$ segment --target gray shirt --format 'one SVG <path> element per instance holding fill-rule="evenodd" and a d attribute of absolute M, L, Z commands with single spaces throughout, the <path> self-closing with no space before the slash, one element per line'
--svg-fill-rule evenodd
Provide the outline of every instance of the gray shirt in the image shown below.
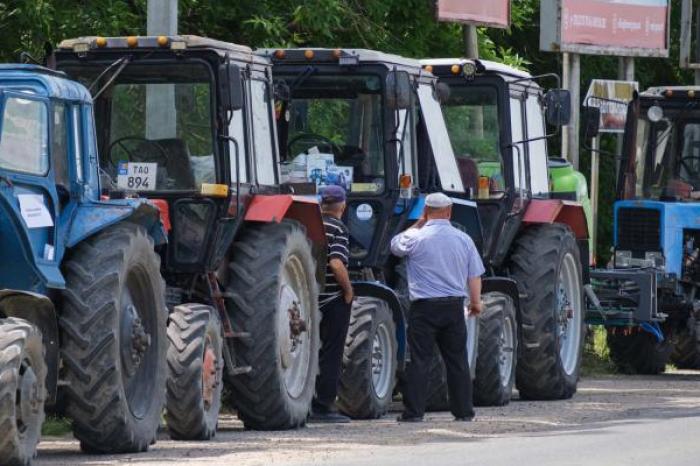
<path fill-rule="evenodd" d="M 466 234 L 451 225 L 450 220 L 429 220 L 421 229 L 409 229 L 393 238 L 391 244 L 391 250 L 394 255 L 406 258 L 409 294 L 411 302 L 420 299 L 463 296 L 468 297 L 468 279 L 481 276 L 485 271 L 481 258 L 472 239 Z"/>

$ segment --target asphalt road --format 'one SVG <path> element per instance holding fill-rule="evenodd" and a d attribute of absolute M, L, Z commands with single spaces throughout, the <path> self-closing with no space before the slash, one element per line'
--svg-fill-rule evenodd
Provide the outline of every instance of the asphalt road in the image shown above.
<path fill-rule="evenodd" d="M 40 445 L 37 464 L 68 465 L 221 465 L 249 466 L 256 465 L 373 465 L 400 466 L 485 464 L 492 465 L 616 465 L 700 465 L 700 373 L 687 372 L 651 377 L 608 377 L 581 380 L 578 393 L 572 400 L 551 402 L 514 401 L 507 407 L 477 409 L 477 422 L 468 424 L 452 422 L 449 413 L 431 413 L 423 424 L 397 424 L 392 415 L 376 421 L 357 421 L 347 425 L 312 425 L 302 430 L 282 432 L 246 432 L 234 416 L 222 416 L 220 431 L 213 442 L 172 442 L 164 435 L 146 454 L 93 456 L 81 454 L 77 443 L 69 436 L 62 438 L 45 438 Z"/>

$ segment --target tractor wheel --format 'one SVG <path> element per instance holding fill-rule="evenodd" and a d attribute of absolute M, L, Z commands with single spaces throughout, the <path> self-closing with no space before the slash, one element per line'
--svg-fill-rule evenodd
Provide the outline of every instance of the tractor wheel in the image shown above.
<path fill-rule="evenodd" d="M 630 374 L 638 374 L 653 375 L 663 373 L 672 353 L 672 346 L 668 339 L 659 343 L 655 336 L 645 331 L 640 331 L 628 334 L 608 332 L 607 341 L 611 358 L 620 372 Z"/>
<path fill-rule="evenodd" d="M 369 298 L 357 298 L 353 304 L 349 328 L 345 346 L 338 396 L 338 406 L 342 412 L 356 419 L 370 419 L 379 418 L 387 412 L 391 403 L 394 386 L 396 382 L 397 354 L 396 329 L 391 310 L 387 304 L 381 300 Z"/>
<path fill-rule="evenodd" d="M 166 396 L 166 419 L 170 437 L 176 440 L 207 440 L 213 438 L 216 432 L 221 401 L 223 382 L 223 341 L 221 325 L 217 312 L 209 306 L 198 304 L 185 304 L 176 306 L 171 314 L 168 329 L 169 346 L 167 357 L 169 371 Z"/>
<path fill-rule="evenodd" d="M 10 466 L 22 466 L 30 464 L 35 455 L 37 445 L 41 436 L 41 428 L 44 418 L 44 404 L 46 396 L 45 382 L 47 371 L 41 334 L 36 327 L 23 319 L 9 318 L 0 320 L 0 433 L 0 464 Z"/>
<path fill-rule="evenodd" d="M 511 277 L 517 281 L 520 294 L 522 329 L 521 354 L 517 362 L 516 382 L 521 398 L 539 400 L 570 398 L 576 391 L 584 340 L 582 276 L 579 252 L 573 233 L 566 225 L 552 224 L 527 228 L 516 240 L 510 262 Z"/>
<path fill-rule="evenodd" d="M 64 263 L 66 289 L 63 294 L 63 307 L 59 321 L 62 333 L 63 376 L 67 383 L 63 388 L 65 392 L 66 414 L 73 420 L 73 431 L 83 450 L 96 453 L 144 452 L 155 440 L 164 404 L 166 379 L 167 317 L 159 260 L 151 240 L 142 227 L 125 223 L 104 231 L 82 242 L 71 251 Z"/>
<path fill-rule="evenodd" d="M 501 293 L 491 293 L 483 295 L 484 309 L 479 318 L 479 356 L 476 362 L 476 376 L 474 380 L 474 403 L 478 406 L 502 406 L 508 404 L 511 398 L 516 372 L 517 338 L 517 329 L 515 309 L 511 298 Z"/>
<path fill-rule="evenodd" d="M 230 378 L 232 394 L 236 402 L 239 416 L 247 428 L 262 430 L 277 430 L 293 428 L 304 425 L 309 414 L 318 371 L 319 333 L 318 285 L 315 278 L 316 268 L 311 247 L 303 228 L 298 222 L 284 220 L 279 224 L 250 225 L 234 245 L 229 279 L 227 307 L 235 331 L 248 333 L 250 337 L 233 339 L 233 353 L 238 365 L 252 367 L 250 372 Z"/>
<path fill-rule="evenodd" d="M 686 326 L 675 335 L 674 342 L 674 348 L 671 356 L 671 360 L 679 369 L 700 369 L 700 321 L 695 317 L 690 317 L 686 322 Z"/>

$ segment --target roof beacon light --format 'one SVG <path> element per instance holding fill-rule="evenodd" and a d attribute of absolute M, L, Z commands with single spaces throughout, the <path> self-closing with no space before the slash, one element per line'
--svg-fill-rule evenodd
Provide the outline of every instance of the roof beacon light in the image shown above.
<path fill-rule="evenodd" d="M 128 47 L 133 48 L 137 47 L 138 43 L 138 38 L 135 36 L 130 36 L 128 37 L 127 38 L 127 43 Z"/>
<path fill-rule="evenodd" d="M 282 49 L 277 49 L 274 54 L 275 58 L 280 59 L 284 59 L 286 55 L 286 51 Z"/>
<path fill-rule="evenodd" d="M 332 56 L 336 59 L 340 59 L 340 58 L 342 55 L 342 51 L 339 49 L 334 49 L 332 53 Z"/>
<path fill-rule="evenodd" d="M 694 98 L 695 96 L 695 90 L 691 89 L 689 90 L 688 90 L 687 94 L 689 98 Z"/>
<path fill-rule="evenodd" d="M 433 71 L 433 66 L 431 65 L 425 65 L 424 68 L 424 70 L 430 73 L 434 72 Z"/>
<path fill-rule="evenodd" d="M 96 45 L 101 48 L 104 48 L 107 44 L 107 39 L 104 37 L 97 37 L 95 41 Z"/>
<path fill-rule="evenodd" d="M 166 36 L 165 36 L 162 35 L 157 37 L 157 44 L 161 47 L 167 47 L 169 44 L 169 38 Z"/>
<path fill-rule="evenodd" d="M 461 69 L 461 68 L 459 65 L 455 64 L 453 65 L 452 65 L 450 69 L 452 74 L 457 75 L 460 73 Z"/>
<path fill-rule="evenodd" d="M 304 52 L 304 55 L 307 60 L 310 60 L 314 58 L 314 51 L 309 49 Z"/>

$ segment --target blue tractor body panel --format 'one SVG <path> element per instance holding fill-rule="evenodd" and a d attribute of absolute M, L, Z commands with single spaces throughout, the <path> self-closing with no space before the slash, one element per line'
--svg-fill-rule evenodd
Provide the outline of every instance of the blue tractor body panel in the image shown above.
<path fill-rule="evenodd" d="M 618 223 L 620 209 L 647 209 L 659 211 L 660 215 L 660 227 L 659 231 L 661 251 L 665 258 L 665 272 L 680 277 L 682 273 L 682 264 L 684 252 L 684 230 L 700 230 L 700 203 L 678 202 L 666 202 L 651 200 L 628 200 L 616 202 L 614 212 L 614 243 L 617 248 L 619 244 L 618 233 L 619 232 Z"/>
<path fill-rule="evenodd" d="M 15 139 L 5 147 L 0 159 L 12 162 L 14 148 L 21 143 L 22 128 L 17 129 L 18 123 L 12 119 L 3 133 L 7 102 L 31 103 L 40 108 L 40 116 L 34 127 L 23 130 L 29 135 L 32 131 L 42 135 L 42 149 L 47 160 L 45 172 L 28 173 L 9 166 L 0 160 L 0 256 L 4 265 L 0 270 L 0 287 L 42 293 L 48 290 L 65 288 L 65 281 L 60 269 L 60 265 L 67 250 L 88 237 L 121 221 L 128 220 L 143 225 L 152 235 L 156 244 L 166 242 L 166 235 L 159 221 L 157 209 L 141 199 L 100 201 L 100 195 L 98 158 L 91 96 L 85 87 L 57 72 L 33 65 L 0 65 L 0 145 L 4 133 Z M 58 161 L 65 165 L 63 179 L 57 175 L 57 154 L 53 154 L 58 128 L 62 129 L 65 142 L 65 160 Z M 40 210 L 46 220 L 39 225 L 30 225 L 30 218 Z M 32 199 L 35 212 L 30 212 L 27 201 Z M 56 118 L 63 118 L 63 126 L 56 127 Z"/>

